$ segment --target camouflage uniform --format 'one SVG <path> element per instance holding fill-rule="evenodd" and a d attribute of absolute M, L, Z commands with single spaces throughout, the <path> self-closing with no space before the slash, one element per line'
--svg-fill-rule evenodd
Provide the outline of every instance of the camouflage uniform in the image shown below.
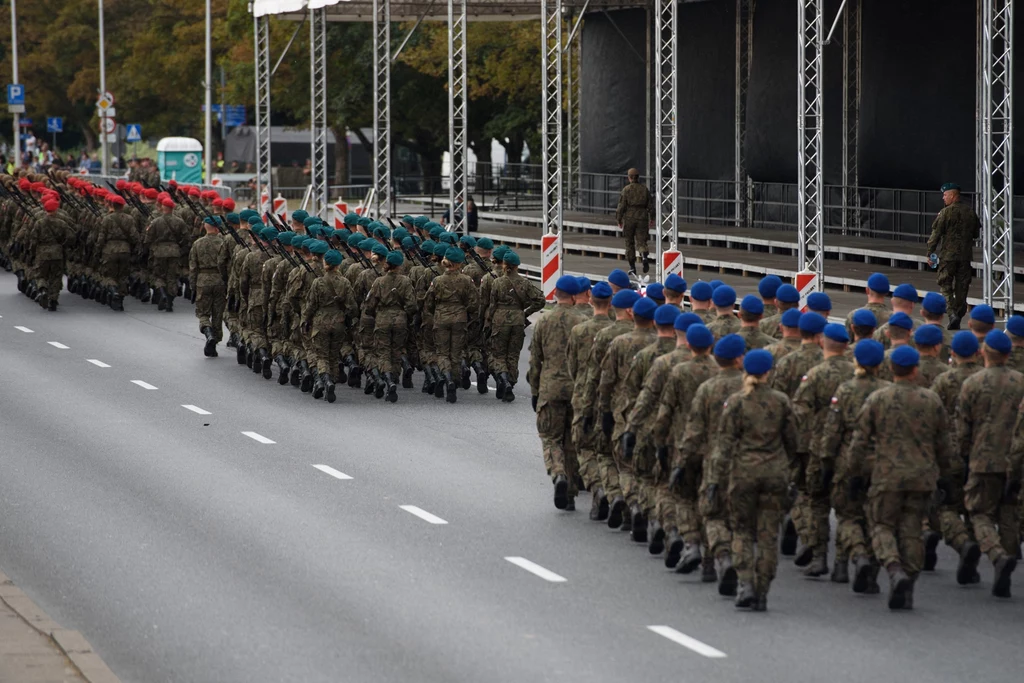
<path fill-rule="evenodd" d="M 744 339 L 746 351 L 768 347 L 775 344 L 776 340 L 772 337 L 764 333 L 756 326 L 742 326 L 735 332 Z"/>
<path fill-rule="evenodd" d="M 418 309 L 412 284 L 408 277 L 394 272 L 388 272 L 374 281 L 363 305 L 363 313 L 374 319 L 375 323 L 373 332 L 374 354 L 379 371 L 383 373 L 391 373 L 398 377 L 403 373 L 403 358 L 407 363 L 408 326 Z M 358 310 L 353 300 L 351 319 L 355 321 Z M 351 352 L 350 345 L 348 349 L 342 348 L 340 358 Z"/>
<path fill-rule="evenodd" d="M 357 320 L 359 310 L 350 284 L 337 269 L 325 270 L 324 274 L 313 281 L 301 314 L 302 327 L 309 330 L 310 346 L 314 356 L 309 360 L 311 366 L 315 362 L 316 372 L 333 378 L 349 341 L 347 321 Z"/>
<path fill-rule="evenodd" d="M 892 312 L 891 308 L 887 305 L 883 303 L 870 302 L 851 311 L 846 317 L 845 326 L 849 337 L 852 341 L 855 336 L 853 326 L 852 319 L 855 312 L 862 309 L 870 311 L 875 316 L 876 322 L 876 330 L 886 324 Z"/>
<path fill-rule="evenodd" d="M 529 316 L 544 308 L 545 300 L 542 292 L 517 272 L 511 271 L 493 281 L 488 288 L 489 299 L 481 302 L 481 308 L 486 307 L 484 328 L 491 332 L 487 342 L 487 354 L 489 361 L 489 370 L 496 376 L 506 372 L 514 385 L 518 382 L 518 364 L 525 337 L 525 325 Z"/>
<path fill-rule="evenodd" d="M 150 283 L 154 289 L 165 289 L 167 295 L 172 302 L 178 290 L 178 276 L 180 268 L 181 254 L 188 251 L 190 240 L 187 225 L 173 214 L 160 214 L 151 221 L 145 232 L 144 241 L 148 251 L 148 269 L 151 277 Z"/>
<path fill-rule="evenodd" d="M 962 316 L 967 312 L 967 296 L 973 274 L 971 259 L 973 252 L 973 241 L 979 237 L 981 225 L 978 217 L 970 206 L 962 202 L 956 202 L 942 208 L 932 225 L 932 232 L 927 245 L 927 253 L 937 253 L 939 259 L 937 285 L 950 305 L 950 313 Z"/>
<path fill-rule="evenodd" d="M 650 224 L 654 219 L 654 203 L 649 191 L 644 185 L 638 182 L 630 182 L 621 191 L 616 213 L 616 222 L 623 228 L 626 261 L 633 267 L 636 261 L 636 250 L 645 256 L 649 253 L 648 246 L 648 233 Z"/>
<path fill-rule="evenodd" d="M 238 286 L 246 305 L 243 314 L 242 324 L 247 336 L 247 341 L 254 351 L 261 349 L 269 351 L 266 335 L 266 323 L 265 294 L 263 290 L 262 270 L 264 264 L 269 258 L 267 253 L 261 250 L 249 252 L 240 266 Z"/>
<path fill-rule="evenodd" d="M 716 341 L 726 335 L 733 333 L 739 333 L 741 329 L 741 321 L 735 314 L 731 313 L 724 315 L 719 315 L 712 320 L 707 325 L 708 329 L 712 332 L 713 336 Z"/>
<path fill-rule="evenodd" d="M 131 267 L 130 259 L 132 251 L 138 242 L 138 234 L 134 220 L 127 212 L 117 209 L 104 217 L 100 224 L 97 236 L 96 251 L 101 255 L 99 265 L 104 286 L 116 288 L 120 295 L 127 295 L 127 280 Z"/>
<path fill-rule="evenodd" d="M 218 343 L 222 340 L 223 321 L 230 254 L 227 244 L 217 234 L 208 234 L 194 242 L 189 253 L 189 282 L 191 290 L 195 293 L 195 314 L 199 321 L 200 332 L 208 326 L 212 329 L 215 339 Z"/>
<path fill-rule="evenodd" d="M 798 350 L 803 343 L 799 337 L 783 337 L 766 348 L 772 354 L 775 366 L 777 366 L 779 361 L 785 356 L 794 351 Z"/>
<path fill-rule="evenodd" d="M 470 278 L 456 271 L 446 273 L 435 278 L 430 285 L 425 300 L 425 309 L 433 315 L 433 328 L 437 365 L 442 374 L 452 373 L 454 378 L 464 360 L 467 340 L 467 322 L 478 314 L 478 294 Z"/>
<path fill-rule="evenodd" d="M 40 300 L 41 305 L 56 305 L 63 284 L 65 249 L 65 245 L 69 246 L 73 239 L 73 235 L 66 221 L 55 212 L 39 216 L 30 230 L 28 236 L 35 261 L 34 269 L 38 287 L 46 292 L 47 301 Z"/>

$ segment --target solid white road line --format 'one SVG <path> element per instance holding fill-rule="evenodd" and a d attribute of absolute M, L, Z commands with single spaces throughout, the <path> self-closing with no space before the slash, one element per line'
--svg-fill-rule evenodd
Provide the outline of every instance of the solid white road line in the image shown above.
<path fill-rule="evenodd" d="M 48 344 L 58 349 L 66 350 L 70 348 L 69 347 L 59 342 L 51 341 Z"/>
<path fill-rule="evenodd" d="M 184 404 L 180 406 L 195 413 L 201 415 L 209 415 L 213 413 L 211 413 L 197 406 L 189 404 Z"/>
<path fill-rule="evenodd" d="M 352 477 L 337 470 L 327 465 L 319 464 L 314 464 L 313 467 L 327 474 L 340 480 L 351 480 Z"/>
<path fill-rule="evenodd" d="M 671 627 L 663 625 L 655 625 L 646 627 L 650 630 L 705 657 L 712 658 L 726 658 L 726 654 L 702 642 L 684 634 Z"/>
<path fill-rule="evenodd" d="M 141 380 L 131 380 L 132 383 L 138 386 L 147 390 L 157 390 L 157 387 L 156 387 Z"/>
<path fill-rule="evenodd" d="M 33 330 L 23 326 L 15 326 L 15 329 L 17 329 L 25 333 L 33 333 Z"/>
<path fill-rule="evenodd" d="M 551 582 L 567 582 L 566 578 L 551 571 L 533 562 L 522 557 L 504 557 L 505 560 L 524 569 L 545 580 Z"/>
<path fill-rule="evenodd" d="M 96 359 L 86 359 L 89 363 L 93 364 L 98 367 L 103 368 L 110 368 L 111 366 L 103 362 Z"/>
<path fill-rule="evenodd" d="M 449 524 L 446 520 L 440 518 L 414 505 L 399 505 L 400 508 L 432 524 L 439 525 Z"/>
<path fill-rule="evenodd" d="M 251 431 L 243 431 L 242 434 L 247 436 L 251 438 L 260 443 L 267 444 L 275 444 L 276 442 L 255 432 Z"/>

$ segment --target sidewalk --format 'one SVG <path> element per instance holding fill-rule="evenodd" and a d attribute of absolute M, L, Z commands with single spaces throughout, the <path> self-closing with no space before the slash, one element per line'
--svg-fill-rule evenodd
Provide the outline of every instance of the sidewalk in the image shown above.
<path fill-rule="evenodd" d="M 78 632 L 62 628 L 54 622 L 5 576 L 0 572 L 0 683 L 119 683 L 117 679 Z"/>

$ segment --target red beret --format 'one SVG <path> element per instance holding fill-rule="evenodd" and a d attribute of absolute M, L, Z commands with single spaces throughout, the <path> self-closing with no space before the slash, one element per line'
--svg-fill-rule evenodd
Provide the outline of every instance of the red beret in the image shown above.
<path fill-rule="evenodd" d="M 188 191 L 188 194 L 193 197 L 201 197 L 201 193 L 199 189 L 195 187 L 190 187 Z"/>
<path fill-rule="evenodd" d="M 223 201 L 222 199 L 218 197 L 218 198 L 214 199 L 212 203 L 214 207 L 223 206 Z"/>
<path fill-rule="evenodd" d="M 172 189 L 176 188 L 178 185 L 176 181 L 177 180 L 172 179 L 168 181 L 168 186 Z"/>
<path fill-rule="evenodd" d="M 170 198 L 170 194 L 168 192 L 164 191 L 159 193 L 157 197 L 159 199 L 167 198 Z"/>
<path fill-rule="evenodd" d="M 202 198 L 212 200 L 220 197 L 219 196 L 216 191 L 208 190 L 210 191 L 203 191 L 201 194 Z"/>
<path fill-rule="evenodd" d="M 147 199 L 154 200 L 158 197 L 158 191 L 153 188 L 148 188 L 144 190 L 144 195 Z"/>
<path fill-rule="evenodd" d="M 236 204 L 233 199 L 229 198 L 224 198 L 222 204 L 223 208 L 229 213 L 234 211 L 236 207 Z"/>
<path fill-rule="evenodd" d="M 55 212 L 59 207 L 59 202 L 55 200 L 48 200 L 43 205 L 44 210 L 48 213 Z"/>
<path fill-rule="evenodd" d="M 99 187 L 92 187 L 90 188 L 83 188 L 90 192 L 95 196 L 106 198 L 108 194 L 112 194 L 103 188 Z M 112 196 L 117 196 L 116 194 Z"/>
<path fill-rule="evenodd" d="M 126 203 L 123 197 L 115 194 L 109 194 L 107 200 L 112 204 L 118 206 L 125 206 Z"/>
<path fill-rule="evenodd" d="M 118 179 L 115 184 L 115 187 L 119 190 L 124 190 L 126 186 L 130 185 L 129 184 L 128 182 L 123 179 Z"/>
<path fill-rule="evenodd" d="M 144 189 L 140 182 L 134 182 L 130 184 L 130 190 L 136 194 L 140 194 Z"/>
<path fill-rule="evenodd" d="M 25 190 L 29 190 L 31 186 L 31 182 L 26 178 L 23 177 L 18 180 L 18 185 L 20 189 Z"/>
<path fill-rule="evenodd" d="M 160 200 L 160 202 L 162 205 L 169 208 L 173 208 L 175 205 L 174 201 L 168 197 L 165 197 Z"/>
<path fill-rule="evenodd" d="M 41 182 L 35 182 L 37 183 L 32 183 L 31 187 L 32 191 L 41 193 L 46 190 L 46 186 Z"/>

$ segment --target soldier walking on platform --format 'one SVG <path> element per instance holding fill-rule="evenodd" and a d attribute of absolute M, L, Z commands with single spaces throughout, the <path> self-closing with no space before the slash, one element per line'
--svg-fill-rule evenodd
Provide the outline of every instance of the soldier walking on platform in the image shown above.
<path fill-rule="evenodd" d="M 973 274 L 971 263 L 974 241 L 980 234 L 981 225 L 978 216 L 968 204 L 960 201 L 960 186 L 954 183 L 946 183 L 941 187 L 944 205 L 932 225 L 932 233 L 927 244 L 927 254 L 930 260 L 933 253 L 937 256 L 939 262 L 930 264 L 937 269 L 937 283 L 943 295 L 949 303 L 950 315 L 949 329 L 959 329 L 960 322 L 967 312 L 967 296 Z"/>
<path fill-rule="evenodd" d="M 649 273 L 648 230 L 654 223 L 654 202 L 648 189 L 640 182 L 638 169 L 630 168 L 627 174 L 629 182 L 621 191 L 616 213 L 616 220 L 623 233 L 625 241 L 625 254 L 631 273 L 636 273 L 636 250 L 640 251 L 643 273 Z"/>

